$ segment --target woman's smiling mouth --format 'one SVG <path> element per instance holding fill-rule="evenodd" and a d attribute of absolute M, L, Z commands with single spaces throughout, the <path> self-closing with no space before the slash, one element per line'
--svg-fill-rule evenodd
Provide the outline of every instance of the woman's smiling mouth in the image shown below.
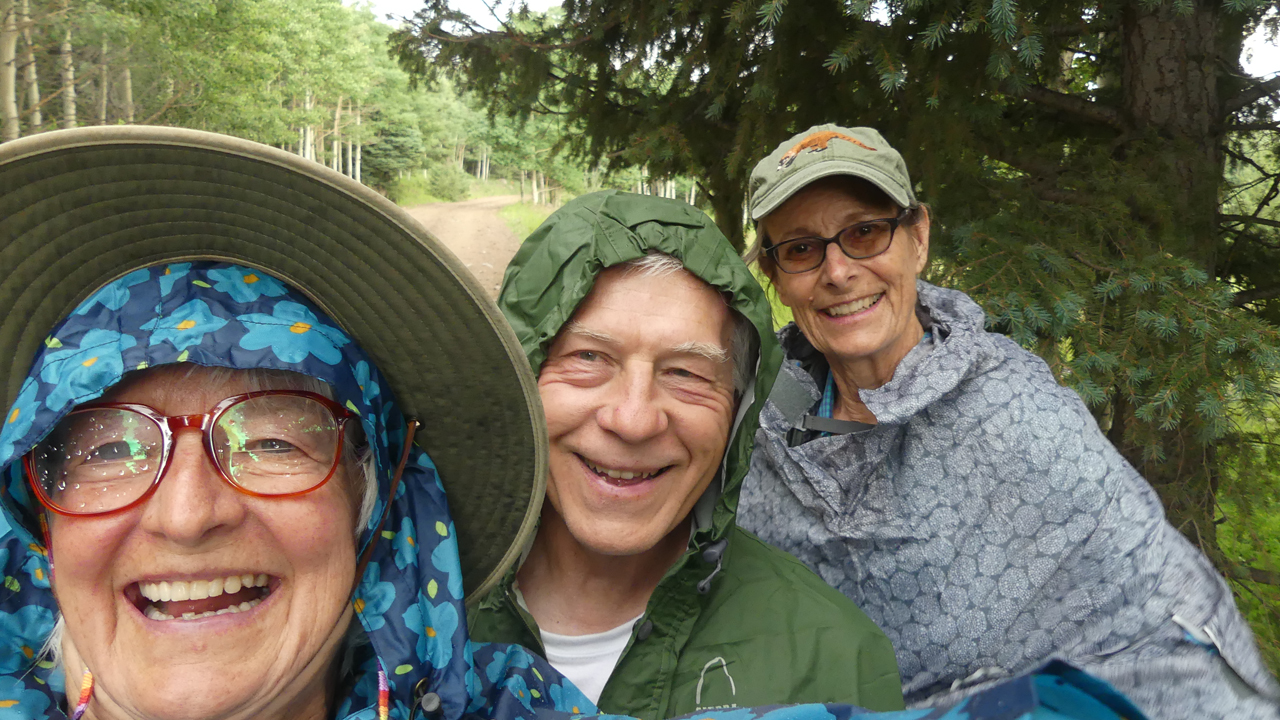
<path fill-rule="evenodd" d="M 821 310 L 822 313 L 832 317 L 842 317 L 855 314 L 868 309 L 877 304 L 884 295 L 884 291 L 876 294 L 868 296 L 832 306 Z"/>
<path fill-rule="evenodd" d="M 584 465 L 593 473 L 609 484 L 620 485 L 636 484 L 656 478 L 673 466 L 666 466 L 651 470 L 636 469 L 628 470 L 614 469 L 599 465 L 588 460 L 581 455 L 577 455 Z"/>
<path fill-rule="evenodd" d="M 271 592 L 274 578 L 262 573 L 247 573 L 204 580 L 166 580 L 135 583 L 127 589 L 126 595 L 147 618 L 158 621 L 191 620 L 249 611 L 261 603 Z"/>

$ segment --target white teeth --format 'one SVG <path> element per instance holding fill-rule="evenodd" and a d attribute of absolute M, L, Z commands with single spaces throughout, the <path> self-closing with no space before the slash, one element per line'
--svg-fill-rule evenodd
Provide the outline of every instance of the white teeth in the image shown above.
<path fill-rule="evenodd" d="M 883 292 L 877 294 L 832 307 L 825 310 L 827 314 L 838 317 L 852 314 L 864 310 L 877 302 L 883 296 Z"/>
<path fill-rule="evenodd" d="M 149 618 L 155 620 L 170 620 L 175 619 L 171 616 L 163 613 L 153 606 L 148 606 L 143 613 Z"/>
<path fill-rule="evenodd" d="M 638 473 L 634 472 L 609 469 L 598 466 L 586 460 L 586 464 L 595 472 L 615 479 L 628 480 L 637 479 L 647 479 L 655 476 L 657 471 L 649 473 Z"/>
<path fill-rule="evenodd" d="M 190 583 L 189 600 L 199 600 L 209 598 L 209 583 L 206 581 L 194 581 Z"/>
<path fill-rule="evenodd" d="M 221 596 L 224 592 L 230 594 L 239 592 L 242 588 L 267 587 L 269 583 L 269 577 L 264 573 L 255 575 L 249 574 L 231 576 L 209 580 L 144 582 L 139 584 L 139 592 L 145 598 L 153 602 L 199 600 Z"/>
<path fill-rule="evenodd" d="M 202 613 L 186 612 L 181 615 L 179 619 L 186 620 L 201 619 L 220 615 L 245 612 L 261 604 L 262 599 L 256 599 L 244 602 L 215 611 L 206 611 Z M 144 611 L 145 616 L 153 620 L 164 621 L 175 620 L 174 616 L 163 613 L 154 606 L 148 606 Z"/>

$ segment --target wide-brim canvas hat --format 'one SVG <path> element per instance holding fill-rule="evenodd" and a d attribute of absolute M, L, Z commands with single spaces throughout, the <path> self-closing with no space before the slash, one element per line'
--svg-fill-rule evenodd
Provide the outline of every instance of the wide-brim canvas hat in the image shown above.
<path fill-rule="evenodd" d="M 458 259 L 403 210 L 365 186 L 315 162 L 251 141 L 185 129 L 131 126 L 63 130 L 0 144 L 0 409 L 12 405 L 48 332 L 94 291 L 138 268 L 185 260 L 222 260 L 264 270 L 302 291 L 358 342 L 389 382 L 404 415 L 421 421 L 416 440 L 432 458 L 444 483 L 456 529 L 468 600 L 482 596 L 516 560 L 535 530 L 547 478 L 547 437 L 535 380 L 518 341 L 496 307 Z"/>

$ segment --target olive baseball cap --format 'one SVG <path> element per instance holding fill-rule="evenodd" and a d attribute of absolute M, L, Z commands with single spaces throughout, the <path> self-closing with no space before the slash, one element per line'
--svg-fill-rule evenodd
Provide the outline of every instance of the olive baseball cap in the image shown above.
<path fill-rule="evenodd" d="M 845 128 L 831 123 L 812 127 L 788 139 L 755 166 L 749 180 L 749 203 L 751 218 L 756 221 L 767 215 L 808 184 L 825 177 L 840 175 L 850 175 L 866 180 L 882 190 L 898 205 L 905 208 L 917 205 L 905 161 L 877 130 L 867 127 Z"/>

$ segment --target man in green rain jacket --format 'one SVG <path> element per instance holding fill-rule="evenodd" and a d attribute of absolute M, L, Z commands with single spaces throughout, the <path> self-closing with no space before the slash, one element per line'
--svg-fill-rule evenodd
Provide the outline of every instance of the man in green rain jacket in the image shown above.
<path fill-rule="evenodd" d="M 472 639 L 518 643 L 539 651 L 608 712 L 656 720 L 709 708 L 834 701 L 883 711 L 903 708 L 897 665 L 888 639 L 856 606 L 793 558 L 734 525 L 740 485 L 747 470 L 759 413 L 781 360 L 764 293 L 723 235 L 704 214 L 679 201 L 605 190 L 569 202 L 529 237 L 508 267 L 499 300 L 536 373 L 548 423 L 551 473 L 539 531 L 521 566 L 470 612 Z"/>

